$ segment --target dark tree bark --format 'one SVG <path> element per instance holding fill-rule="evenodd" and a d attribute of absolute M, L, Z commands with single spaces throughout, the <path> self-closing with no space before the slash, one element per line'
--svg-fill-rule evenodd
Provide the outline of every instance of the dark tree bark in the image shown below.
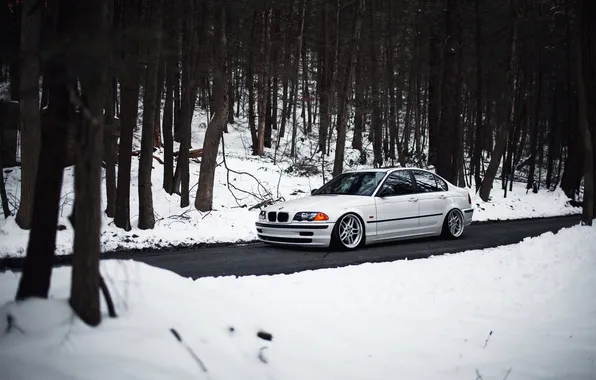
<path fill-rule="evenodd" d="M 252 143 L 252 155 L 258 155 L 259 140 L 255 123 L 254 105 L 255 101 L 254 76 L 253 70 L 254 62 L 254 56 L 253 52 L 255 36 L 255 32 L 257 19 L 257 12 L 255 11 L 253 16 L 251 34 L 248 66 L 247 71 L 246 85 L 248 92 L 248 119 Z"/>
<path fill-rule="evenodd" d="M 104 137 L 104 153 L 106 184 L 106 207 L 105 212 L 108 217 L 113 218 L 116 213 L 117 186 L 116 179 L 116 172 L 117 142 L 117 128 L 114 115 L 115 117 L 114 101 L 115 93 L 112 89 L 115 84 L 114 70 L 113 66 L 114 58 L 112 53 L 108 77 L 110 86 L 109 91 L 106 91 L 105 112 Z M 113 9 L 109 9 L 109 14 L 113 14 Z M 112 2 L 107 3 L 112 5 Z"/>
<path fill-rule="evenodd" d="M 374 132 L 373 147 L 374 158 L 373 163 L 374 167 L 381 167 L 383 163 L 382 144 L 382 140 L 383 120 L 381 106 L 381 93 L 380 84 L 382 73 L 380 62 L 381 56 L 379 46 L 380 40 L 378 30 L 376 23 L 376 0 L 372 0 L 371 3 L 371 37 L 370 50 L 372 78 L 372 113 L 371 117 L 372 124 L 371 128 Z"/>
<path fill-rule="evenodd" d="M 594 193 L 596 177 L 594 173 L 595 164 L 594 145 L 596 130 L 596 109 L 592 106 L 596 101 L 596 48 L 592 41 L 596 31 L 596 25 L 589 16 L 596 13 L 596 3 L 588 0 L 580 0 L 579 7 L 579 55 L 578 66 L 579 106 L 580 114 L 579 121 L 584 150 L 584 193 L 582 223 L 588 225 L 592 225 L 595 211 Z"/>
<path fill-rule="evenodd" d="M 333 5 L 331 0 L 326 0 L 322 12 L 322 24 L 321 28 L 322 34 L 322 39 L 320 57 L 320 68 L 321 76 L 320 74 L 319 106 L 320 110 L 319 123 L 319 149 L 323 154 L 327 154 L 326 144 L 329 131 L 331 127 L 331 122 L 330 101 L 333 82 L 333 72 L 331 54 L 332 49 L 331 38 L 331 23 L 332 17 L 331 13 Z"/>
<path fill-rule="evenodd" d="M 510 0 L 510 12 L 511 16 L 509 34 L 509 44 L 510 48 L 509 57 L 509 63 L 507 75 L 507 84 L 509 87 L 506 94 L 506 108 L 509 113 L 506 127 L 500 126 L 495 147 L 488 167 L 482 182 L 480 190 L 480 196 L 483 201 L 488 202 L 490 194 L 499 164 L 503 156 L 506 145 L 510 127 L 515 121 L 515 97 L 517 85 L 516 77 L 517 69 L 517 58 L 516 60 L 517 51 L 516 47 L 518 35 L 518 29 L 517 0 Z"/>
<path fill-rule="evenodd" d="M 153 229 L 155 222 L 152 194 L 152 185 L 151 178 L 152 168 L 155 126 L 155 108 L 162 106 L 158 102 L 157 96 L 159 91 L 157 85 L 159 65 L 159 52 L 161 45 L 162 36 L 161 27 L 161 19 L 162 7 L 161 0 L 150 0 L 148 30 L 153 31 L 153 38 L 148 38 L 147 50 L 148 54 L 145 75 L 143 119 L 139 165 L 138 189 L 139 193 L 139 212 L 138 227 L 141 229 Z"/>
<path fill-rule="evenodd" d="M 0 157 L 0 199 L 5 219 L 7 219 L 11 214 L 9 206 L 8 199 L 5 186 L 4 177 L 2 169 L 3 168 L 2 163 L 1 154 Z M 2 146 L 2 139 L 0 135 L 0 146 Z"/>
<path fill-rule="evenodd" d="M 164 90 L 165 72 L 165 54 L 162 49 L 163 42 L 160 38 L 158 65 L 156 88 L 156 100 L 154 110 L 154 119 L 153 142 L 155 148 L 162 148 L 163 144 L 162 139 L 162 128 L 161 115 L 163 94 Z M 160 26 L 160 33 L 163 37 L 164 32 L 161 25 Z M 164 12 L 163 5 L 160 12 Z M 167 6 L 172 6 L 169 2 Z M 164 21 L 160 20 L 160 24 Z"/>
<path fill-rule="evenodd" d="M 134 2 L 124 9 L 123 24 L 129 37 L 123 38 L 125 51 L 123 61 L 123 69 L 120 73 L 121 87 L 121 98 L 120 121 L 121 126 L 118 163 L 118 173 L 116 214 L 114 220 L 114 224 L 128 232 L 132 229 L 130 221 L 130 193 L 133 132 L 137 124 L 139 86 L 137 73 L 139 66 L 139 47 L 133 32 L 138 30 L 139 16 Z"/>
<path fill-rule="evenodd" d="M 260 68 L 257 98 L 258 108 L 258 142 L 257 155 L 263 155 L 265 146 L 265 135 L 267 111 L 269 74 L 270 48 L 270 39 L 271 9 L 267 9 L 261 14 L 262 32 L 260 47 Z"/>
<path fill-rule="evenodd" d="M 193 0 L 183 0 L 185 3 L 185 12 L 182 41 L 182 58 L 183 56 L 182 68 L 181 117 L 181 136 L 180 153 L 178 157 L 178 161 L 177 170 L 179 174 L 181 187 L 180 194 L 181 195 L 180 204 L 182 208 L 189 206 L 190 202 L 189 193 L 189 181 L 190 177 L 189 168 L 189 152 L 191 141 L 191 126 L 194 107 L 194 103 L 192 103 L 192 94 L 196 79 L 192 76 L 193 70 L 192 64 L 193 60 L 194 46 L 192 39 L 194 28 L 193 16 L 195 4 Z"/>
<path fill-rule="evenodd" d="M 224 1 L 220 1 L 216 6 L 216 10 L 213 19 L 215 37 L 217 38 L 217 44 L 214 44 L 214 94 L 215 113 L 207 128 L 205 135 L 199 180 L 195 201 L 195 206 L 198 211 L 211 211 L 213 207 L 213 192 L 215 171 L 217 163 L 217 155 L 219 150 L 219 146 L 224 127 L 228 119 L 228 73 L 226 23 L 226 5 Z"/>
<path fill-rule="evenodd" d="M 21 145 L 21 192 L 20 203 L 15 222 L 23 229 L 30 229 L 32 225 L 32 217 L 36 176 L 41 142 L 39 103 L 39 79 L 40 73 L 39 50 L 39 44 L 42 8 L 37 7 L 38 0 L 24 0 L 22 3 L 20 41 L 21 45 L 20 82 L 20 123 Z"/>
<path fill-rule="evenodd" d="M 471 164 L 474 169 L 475 188 L 477 192 L 481 185 L 481 166 L 484 164 L 481 162 L 482 154 L 483 126 L 482 121 L 483 115 L 482 111 L 483 88 L 482 83 L 483 79 L 482 64 L 482 17 L 480 13 L 480 6 L 481 0 L 475 0 L 476 26 L 476 34 L 475 38 L 476 48 L 476 126 L 473 156 Z"/>
<path fill-rule="evenodd" d="M 60 204 L 60 198 L 62 187 L 64 165 L 66 161 L 66 137 L 70 115 L 74 112 L 70 107 L 68 85 L 72 82 L 69 77 L 67 66 L 68 59 L 62 51 L 49 59 L 46 70 L 48 76 L 49 98 L 48 108 L 41 114 L 41 125 L 42 141 L 35 184 L 33 213 L 30 235 L 16 299 L 23 300 L 30 297 L 47 298 L 50 285 L 51 274 L 56 242 L 55 243 Z M 60 15 L 60 24 L 58 28 L 58 37 L 65 38 L 69 32 L 67 19 L 70 12 L 66 11 Z"/>
<path fill-rule="evenodd" d="M 365 11 L 365 0 L 358 0 L 351 44 L 351 52 L 346 67 L 346 73 L 343 85 L 343 92 L 340 101 L 341 105 L 339 110 L 337 126 L 337 139 L 333 172 L 333 176 L 337 176 L 343 172 L 343 168 L 345 149 L 345 142 L 347 129 L 347 125 L 349 113 L 348 102 L 351 91 L 351 87 L 355 72 L 355 64 L 362 25 L 363 14 Z"/>
<path fill-rule="evenodd" d="M 437 151 L 437 156 L 436 169 L 438 174 L 452 183 L 456 183 L 457 158 L 453 156 L 454 140 L 453 136 L 459 136 L 458 132 L 461 127 L 460 115 L 458 107 L 458 98 L 461 92 L 459 57 L 462 39 L 461 10 L 462 5 L 461 0 L 448 0 L 447 5 L 447 21 L 446 32 L 449 37 L 445 45 L 444 52 L 444 69 L 442 79 L 441 112 L 439 126 L 439 137 Z"/>
<path fill-rule="evenodd" d="M 100 305 L 100 275 L 99 271 L 101 215 L 101 175 L 103 123 L 103 111 L 106 97 L 109 56 L 111 50 L 108 39 L 108 0 L 88 0 L 84 2 L 69 0 L 77 3 L 74 7 L 78 10 L 77 19 L 79 23 L 79 35 L 94 48 L 90 50 L 82 50 L 79 60 L 80 64 L 79 77 L 83 93 L 84 104 L 80 105 L 78 155 L 75 170 L 75 194 L 74 245 L 71 289 L 69 302 L 75 313 L 88 325 L 95 326 L 101 322 Z M 71 88 L 71 97 L 75 91 Z"/>
<path fill-rule="evenodd" d="M 304 29 L 306 6 L 306 0 L 303 0 L 301 5 L 300 27 L 297 44 L 297 52 L 296 52 L 293 70 L 292 87 L 290 106 L 293 110 L 292 131 L 292 135 L 290 151 L 290 158 L 296 158 L 296 148 L 297 126 L 296 114 L 299 78 L 299 69 L 301 54 L 303 48 Z"/>
<path fill-rule="evenodd" d="M 175 23 L 178 3 L 177 1 L 167 6 L 164 3 L 164 9 L 168 9 L 165 14 L 166 20 L 166 27 L 167 37 L 165 38 L 166 44 L 170 48 L 164 48 L 163 52 L 166 62 L 166 87 L 163 122 L 164 161 L 163 189 L 169 194 L 173 194 L 175 190 L 174 183 L 174 165 L 173 146 L 174 138 L 173 134 L 174 112 L 174 93 L 176 91 L 176 84 L 178 72 L 178 57 L 179 53 L 177 40 L 178 36 L 176 30 Z"/>
<path fill-rule="evenodd" d="M 442 45 L 439 31 L 440 29 L 439 24 L 442 19 L 443 11 L 438 6 L 434 11 L 434 17 L 430 20 L 429 57 L 428 102 L 429 102 L 429 150 L 428 165 L 436 165 L 437 161 L 440 117 L 441 113 L 441 57 Z"/>
<path fill-rule="evenodd" d="M 354 105 L 355 109 L 354 132 L 352 143 L 352 148 L 363 152 L 363 134 L 365 126 L 365 83 L 362 72 L 364 64 L 362 55 L 360 53 L 356 63 L 355 76 L 355 96 Z"/>

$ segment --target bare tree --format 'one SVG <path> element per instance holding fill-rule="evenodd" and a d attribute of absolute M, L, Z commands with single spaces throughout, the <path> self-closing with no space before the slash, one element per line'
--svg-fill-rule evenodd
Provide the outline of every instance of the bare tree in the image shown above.
<path fill-rule="evenodd" d="M 153 34 L 154 38 L 149 38 L 147 42 L 147 68 L 145 72 L 144 102 L 143 115 L 143 123 L 141 141 L 141 149 L 139 161 L 139 176 L 138 180 L 139 188 L 139 216 L 138 225 L 140 229 L 153 229 L 155 222 L 152 194 L 152 184 L 151 179 L 153 155 L 153 148 L 155 144 L 155 132 L 156 126 L 155 109 L 161 106 L 160 101 L 158 105 L 158 89 L 159 53 L 161 45 L 161 22 L 162 4 L 161 0 L 150 0 L 149 11 L 148 29 Z"/>
<path fill-rule="evenodd" d="M 78 154 L 75 170 L 75 217 L 73 222 L 75 230 L 70 305 L 78 316 L 86 323 L 92 326 L 98 325 L 101 321 L 99 292 L 100 286 L 99 262 L 100 256 L 101 202 L 101 168 L 103 125 L 102 117 L 108 82 L 107 78 L 110 49 L 108 38 L 108 0 L 88 0 L 71 6 L 70 10 L 78 9 L 77 18 L 80 26 L 78 34 L 82 40 L 95 48 L 91 50 L 82 48 L 77 50 L 80 79 L 84 102 L 80 105 Z M 70 88 L 71 103 L 76 97 L 75 88 Z"/>
<path fill-rule="evenodd" d="M 345 143 L 347 128 L 348 116 L 348 103 L 355 71 L 355 64 L 362 25 L 363 14 L 365 10 L 365 0 L 358 0 L 357 8 L 355 18 L 351 44 L 351 50 L 348 62 L 346 68 L 346 73 L 343 86 L 343 91 L 339 113 L 337 120 L 337 138 L 334 164 L 333 171 L 334 176 L 341 174 L 343 170 L 343 166 L 345 150 Z"/>
<path fill-rule="evenodd" d="M 507 83 L 508 87 L 506 97 L 506 106 L 509 113 L 506 126 L 500 126 L 495 147 L 488 167 L 482 182 L 479 195 L 484 202 L 488 201 L 499 164 L 504 154 L 510 127 L 515 121 L 515 97 L 517 85 L 516 77 L 517 73 L 517 53 L 516 46 L 518 35 L 518 28 L 519 18 L 517 12 L 517 0 L 510 0 L 510 13 L 511 17 L 509 33 L 509 44 L 510 48 L 509 55 L 509 63 L 507 76 L 508 80 Z"/>
<path fill-rule="evenodd" d="M 30 229 L 32 225 L 32 218 L 35 184 L 41 141 L 39 101 L 39 82 L 40 70 L 39 53 L 41 17 L 42 9 L 38 6 L 39 0 L 25 0 L 22 2 L 21 41 L 20 96 L 21 118 L 20 122 L 21 144 L 21 195 L 19 208 L 16 217 L 16 222 L 22 229 Z"/>
<path fill-rule="evenodd" d="M 592 225 L 595 211 L 594 195 L 595 181 L 596 177 L 594 173 L 595 164 L 594 147 L 594 143 L 596 132 L 596 111 L 593 106 L 588 107 L 588 104 L 593 105 L 596 101 L 596 49 L 592 41 L 596 28 L 595 23 L 588 17 L 596 11 L 596 5 L 593 1 L 585 0 L 580 0 L 579 15 L 579 44 L 580 54 L 578 75 L 580 115 L 579 123 L 584 149 L 584 194 L 582 223 L 588 225 Z"/>
<path fill-rule="evenodd" d="M 215 105 L 213 117 L 207 128 L 203 145 L 203 153 L 197 191 L 195 201 L 195 206 L 198 211 L 212 211 L 214 179 L 220 140 L 225 126 L 228 120 L 228 84 L 229 78 L 227 52 L 226 19 L 226 1 L 218 1 L 213 19 L 215 35 L 217 41 L 214 45 L 214 97 Z"/>

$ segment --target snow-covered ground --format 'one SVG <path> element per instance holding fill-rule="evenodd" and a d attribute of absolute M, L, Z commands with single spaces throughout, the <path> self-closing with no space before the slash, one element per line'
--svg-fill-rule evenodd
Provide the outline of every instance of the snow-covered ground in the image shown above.
<path fill-rule="evenodd" d="M 596 254 L 596 227 L 577 226 L 526 240 L 518 244 L 479 251 L 471 251 L 419 260 L 363 265 L 285 275 L 188 279 L 135 261 L 102 261 L 101 268 L 116 304 L 118 319 L 105 319 L 97 329 L 88 328 L 73 316 L 66 301 L 69 295 L 70 267 L 54 268 L 50 299 L 13 303 L 20 274 L 0 273 L 0 372 L 0 379 L 143 379 L 285 379 L 343 379 L 587 379 L 596 377 Z M 273 335 L 270 342 L 256 336 L 260 330 Z M 175 329 L 184 343 L 178 341 L 170 330 Z"/>
<path fill-rule="evenodd" d="M 281 146 L 276 156 L 275 149 L 266 149 L 264 157 L 252 157 L 250 132 L 245 119 L 239 118 L 225 137 L 226 161 L 228 168 L 240 174 L 226 171 L 220 146 L 219 166 L 216 171 L 214 194 L 214 211 L 205 214 L 194 210 L 194 201 L 200 166 L 197 161 L 191 161 L 190 174 L 191 198 L 189 207 L 183 209 L 179 207 L 179 196 L 167 194 L 162 188 L 164 166 L 155 161 L 152 178 L 154 207 L 156 222 L 154 230 L 141 230 L 137 228 L 138 202 L 138 157 L 132 158 L 131 211 L 133 230 L 126 232 L 114 226 L 111 218 L 104 217 L 102 225 L 102 251 L 111 251 L 121 249 L 155 248 L 204 243 L 229 243 L 251 241 L 257 238 L 254 224 L 259 211 L 247 209 L 266 199 L 290 199 L 307 195 L 311 189 L 318 187 L 323 183 L 322 169 L 329 181 L 333 157 L 333 143 L 331 155 L 323 159 L 320 153 L 316 153 L 317 136 L 305 136 L 300 126 L 297 141 L 297 159 L 288 159 L 290 148 L 291 132 L 281 139 Z M 559 190 L 552 192 L 526 193 L 524 184 L 517 183 L 505 199 L 496 180 L 490 203 L 484 203 L 478 197 L 475 201 L 476 209 L 474 220 L 479 221 L 552 216 L 580 213 L 581 209 L 568 206 L 566 196 Z M 73 207 L 74 171 L 68 167 L 65 171 L 59 223 L 67 228 L 57 232 L 57 254 L 68 254 L 72 251 L 73 231 L 67 218 Z M 25 256 L 29 233 L 18 228 L 12 216 L 6 220 L 0 214 L 0 256 Z M 5 171 L 8 196 L 14 213 L 18 206 L 20 194 L 20 168 Z M 202 148 L 207 116 L 203 113 L 197 112 L 193 120 L 193 132 L 192 147 Z M 346 169 L 363 167 L 358 164 L 360 152 L 347 147 L 345 162 Z M 369 158 L 373 157 L 371 145 L 365 135 L 364 139 Z M 139 140 L 137 135 L 134 149 L 138 149 Z M 233 186 L 228 189 L 228 173 L 230 182 Z M 103 197 L 105 203 L 105 187 Z"/>

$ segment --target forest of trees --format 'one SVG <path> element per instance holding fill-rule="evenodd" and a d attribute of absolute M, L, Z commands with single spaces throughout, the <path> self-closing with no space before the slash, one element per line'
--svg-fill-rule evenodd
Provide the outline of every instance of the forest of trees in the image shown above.
<path fill-rule="evenodd" d="M 194 207 L 202 211 L 212 210 L 216 161 L 222 135 L 236 118 L 247 115 L 254 155 L 263 155 L 266 147 L 276 147 L 273 131 L 291 136 L 290 157 L 295 157 L 298 124 L 316 140 L 319 151 L 328 156 L 333 150 L 333 175 L 343 172 L 346 143 L 363 152 L 365 136 L 372 143 L 374 154 L 367 162 L 374 166 L 399 165 L 435 166 L 437 173 L 458 185 L 473 184 L 485 202 L 499 173 L 504 192 L 522 172 L 529 189 L 560 187 L 574 200 L 583 187 L 584 223 L 591 224 L 595 208 L 593 201 L 596 133 L 596 47 L 591 37 L 596 35 L 596 26 L 588 17 L 596 13 L 596 2 L 587 0 L 88 0 L 10 0 L 0 16 L 0 81 L 8 83 L 11 99 L 20 103 L 22 190 L 16 221 L 21 228 L 32 230 L 18 298 L 47 295 L 55 237 L 63 167 L 75 164 L 75 210 L 71 218 L 75 231 L 72 302 L 74 310 L 89 324 L 99 323 L 99 235 L 101 211 L 114 218 L 115 226 L 130 231 L 130 192 L 132 155 L 139 154 L 139 228 L 150 229 L 155 225 L 151 180 L 153 150 L 164 149 L 164 190 L 180 195 L 180 207 L 190 206 L 189 157 L 192 118 L 195 108 L 203 108 L 209 116 Z M 139 115 L 142 119 L 140 152 L 133 152 L 133 136 Z M 107 208 L 100 210 L 102 164 L 105 168 Z M 353 129 L 353 139 L 346 142 L 349 128 Z M 181 144 L 175 160 L 174 142 Z"/>

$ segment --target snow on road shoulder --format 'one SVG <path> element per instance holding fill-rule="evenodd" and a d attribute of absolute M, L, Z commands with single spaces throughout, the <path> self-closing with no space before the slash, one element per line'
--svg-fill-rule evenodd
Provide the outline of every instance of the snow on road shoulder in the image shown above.
<path fill-rule="evenodd" d="M 504 192 L 499 188 L 494 188 L 491 193 L 491 198 L 487 203 L 481 200 L 478 193 L 473 196 L 473 201 L 475 209 L 473 221 L 480 221 L 509 220 L 518 219 L 562 216 L 566 215 L 581 214 L 583 208 L 570 205 L 569 199 L 559 186 L 554 191 L 542 190 L 537 193 L 531 191 L 527 191 L 525 183 L 514 182 L 512 190 L 507 192 L 507 197 L 504 196 Z"/>
<path fill-rule="evenodd" d="M 0 331 L 6 331 L 6 314 L 15 317 L 11 331 L 0 336 L 0 378 L 89 379 L 121 378 L 134 379 L 272 379 L 450 379 L 555 379 L 584 379 L 596 376 L 596 254 L 596 227 L 575 226 L 508 246 L 410 261 L 401 261 L 304 272 L 288 275 L 185 279 L 164 270 L 131 261 L 104 261 L 101 266 L 116 301 L 119 319 L 106 319 L 98 329 L 89 329 L 73 318 L 66 305 L 70 278 L 68 267 L 54 270 L 51 301 L 28 301 L 18 305 L 11 302 L 17 287 L 18 274 L 0 274 L 0 304 L 7 302 L 0 310 Z M 188 351 L 169 332 L 173 327 L 209 370 L 206 375 Z M 271 343 L 255 337 L 260 328 L 274 335 Z"/>
<path fill-rule="evenodd" d="M 297 165 L 287 157 L 292 134 L 284 136 L 279 152 L 267 147 L 264 157 L 252 156 L 250 132 L 245 119 L 238 119 L 237 123 L 230 126 L 225 138 L 226 163 L 232 171 L 228 173 L 224 164 L 221 146 L 215 175 L 214 188 L 213 212 L 199 213 L 194 207 L 196 188 L 199 178 L 200 164 L 192 159 L 190 165 L 190 207 L 180 208 L 180 196 L 167 194 L 162 188 L 164 171 L 162 165 L 155 161 L 152 176 L 153 201 L 156 223 L 153 230 L 142 230 L 138 228 L 138 157 L 132 157 L 130 203 L 132 231 L 125 231 L 116 227 L 111 218 L 103 216 L 101 242 L 103 251 L 138 249 L 156 249 L 207 243 L 235 243 L 255 240 L 257 236 L 254 226 L 259 210 L 247 210 L 265 199 L 290 199 L 305 196 L 322 184 L 321 159 L 313 136 L 298 140 L 297 150 L 298 154 Z M 475 195 L 474 221 L 513 219 L 564 215 L 581 213 L 581 209 L 567 205 L 568 200 L 560 190 L 526 194 L 524 183 L 515 183 L 513 190 L 505 199 L 496 185 L 491 194 L 491 202 L 484 203 Z M 59 219 L 59 224 L 65 227 L 56 233 L 56 254 L 61 255 L 72 253 L 74 234 L 68 219 L 74 203 L 74 172 L 72 167 L 65 170 Z M 18 227 L 13 216 L 5 220 L 0 214 L 0 256 L 25 257 L 29 232 Z M 4 172 L 11 208 L 16 211 L 20 194 L 20 168 L 12 168 Z M 198 112 L 194 119 L 192 147 L 202 147 L 205 130 L 204 123 L 207 116 Z M 360 168 L 357 150 L 347 148 L 346 159 L 352 169 Z M 106 207 L 105 185 L 102 185 L 102 210 Z M 326 157 L 324 163 L 330 168 L 330 161 Z M 154 156 L 161 156 L 163 152 L 157 151 Z M 328 172 L 325 179 L 330 180 Z"/>

